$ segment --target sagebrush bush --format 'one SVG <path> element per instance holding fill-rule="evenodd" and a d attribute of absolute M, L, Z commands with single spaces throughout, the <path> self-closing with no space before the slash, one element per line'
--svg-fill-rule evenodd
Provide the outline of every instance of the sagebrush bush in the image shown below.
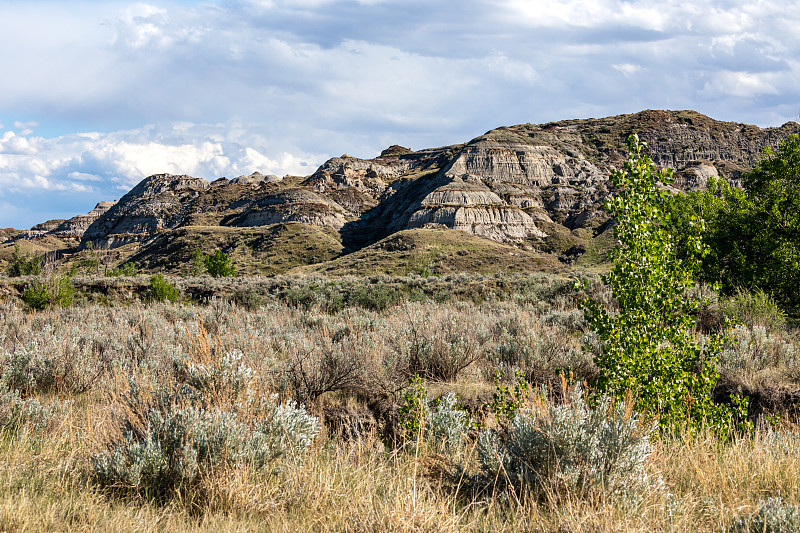
<path fill-rule="evenodd" d="M 213 408 L 205 409 L 191 405 L 177 409 L 175 403 L 150 405 L 142 412 L 136 407 L 143 418 L 122 419 L 123 429 L 120 437 L 109 443 L 108 450 L 94 455 L 92 459 L 93 478 L 102 486 L 128 492 L 134 492 L 149 498 L 164 500 L 178 493 L 191 496 L 193 491 L 197 491 L 203 477 L 218 469 L 242 463 L 258 469 L 272 465 L 277 458 L 293 457 L 305 451 L 319 431 L 319 421 L 293 402 L 277 405 L 275 396 L 261 399 L 247 414 L 255 419 L 242 419 L 237 413 Z"/>
<path fill-rule="evenodd" d="M 771 333 L 769 329 L 764 326 L 736 326 L 731 332 L 731 340 L 719 357 L 719 361 L 721 370 L 731 372 L 754 372 L 770 368 L 784 368 L 796 365 L 797 351 L 795 345 L 789 340 L 783 337 L 778 333 Z"/>
<path fill-rule="evenodd" d="M 348 301 L 364 308 L 378 311 L 382 311 L 395 304 L 401 300 L 401 293 L 396 289 L 383 284 L 376 284 L 374 285 L 359 285 L 352 289 L 348 296 Z"/>
<path fill-rule="evenodd" d="M 226 353 L 217 359 L 210 362 L 197 362 L 190 359 L 178 358 L 174 361 L 175 371 L 181 381 L 204 396 L 211 394 L 228 393 L 238 394 L 246 389 L 253 379 L 253 369 L 244 363 L 242 351 L 235 350 Z"/>
<path fill-rule="evenodd" d="M 40 432 L 56 420 L 62 417 L 71 404 L 67 401 L 63 402 L 59 399 L 55 399 L 46 404 L 42 404 L 37 398 L 30 397 L 24 398 L 18 389 L 9 386 L 4 380 L 0 380 L 0 429 L 13 433 L 26 426 L 33 432 Z"/>
<path fill-rule="evenodd" d="M 429 404 L 427 392 L 419 376 L 414 376 L 404 394 L 404 400 L 399 409 L 399 423 L 404 432 L 404 436 L 407 441 L 418 442 L 421 436 L 423 441 L 435 449 L 442 449 L 447 452 L 453 452 L 459 449 L 464 442 L 464 438 L 474 424 L 470 416 L 458 405 L 458 397 L 451 392 L 435 400 L 433 410 Z"/>
<path fill-rule="evenodd" d="M 488 429 L 481 432 L 478 441 L 478 455 L 483 485 L 512 488 L 519 494 L 542 494 L 547 493 L 581 495 L 598 490 L 621 496 L 631 497 L 657 483 L 648 474 L 645 467 L 653 448 L 651 441 L 656 426 L 642 423 L 635 413 L 627 411 L 623 403 L 613 404 L 606 398 L 593 410 L 587 404 L 580 384 L 566 391 L 566 403 L 559 405 L 549 404 L 540 411 L 524 410 L 516 414 L 510 424 L 497 429 Z"/>
<path fill-rule="evenodd" d="M 451 392 L 438 399 L 434 409 L 428 413 L 425 419 L 425 439 L 436 447 L 440 447 L 448 451 L 457 450 L 464 442 L 465 436 L 474 424 L 468 413 L 459 406 L 457 396 Z"/>
<path fill-rule="evenodd" d="M 319 432 L 320 426 L 318 419 L 293 402 L 278 404 L 276 395 L 257 397 L 247 394 L 243 399 L 223 405 L 213 405 L 208 396 L 220 401 L 219 389 L 205 377 L 220 377 L 216 373 L 195 369 L 200 376 L 196 387 L 187 382 L 170 386 L 157 385 L 151 390 L 133 381 L 124 396 L 124 404 L 117 409 L 117 433 L 106 443 L 106 450 L 93 455 L 91 463 L 93 479 L 101 486 L 126 494 L 133 493 L 158 501 L 164 501 L 179 494 L 190 501 L 203 496 L 202 481 L 215 471 L 241 464 L 257 469 L 269 467 L 281 458 L 294 458 L 306 450 Z M 237 383 L 238 377 L 222 378 L 224 382 Z"/>
<path fill-rule="evenodd" d="M 482 354 L 481 346 L 485 343 L 487 333 L 478 328 L 476 324 L 467 324 L 456 320 L 449 316 L 436 317 L 424 316 L 420 313 L 421 309 L 416 307 L 409 307 L 406 325 L 408 335 L 394 345 L 405 367 L 402 371 L 407 377 L 418 375 L 426 379 L 445 381 L 454 381 L 460 373 L 476 361 Z"/>
<path fill-rule="evenodd" d="M 728 529 L 729 533 L 797 533 L 800 529 L 800 509 L 795 505 L 784 503 L 781 498 L 777 497 L 762 501 L 758 511 L 752 516 L 745 518 L 741 518 Z"/>
<path fill-rule="evenodd" d="M 276 395 L 266 395 L 258 377 L 238 350 L 225 350 L 217 337 L 211 339 L 201 323 L 195 336 L 189 340 L 188 356 L 174 357 L 171 375 L 140 378 L 131 373 L 126 391 L 117 396 L 113 426 L 106 440 L 105 449 L 92 457 L 92 478 L 101 486 L 164 502 L 177 494 L 189 501 L 204 497 L 203 480 L 215 471 L 241 464 L 257 469 L 267 468 L 280 458 L 295 458 L 310 445 L 321 428 L 318 419 L 293 402 L 278 404 Z"/>

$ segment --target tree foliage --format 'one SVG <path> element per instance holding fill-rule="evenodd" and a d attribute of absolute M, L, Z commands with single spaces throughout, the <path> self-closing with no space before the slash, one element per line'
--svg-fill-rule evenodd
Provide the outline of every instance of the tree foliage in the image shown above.
<path fill-rule="evenodd" d="M 601 279 L 611 289 L 619 311 L 606 308 L 599 301 L 585 300 L 583 305 L 587 321 L 603 343 L 595 361 L 601 371 L 597 384 L 598 391 L 622 402 L 631 393 L 636 411 L 658 418 L 662 427 L 692 427 L 710 421 L 723 431 L 727 431 L 725 424 L 729 418 L 723 407 L 712 403 L 711 392 L 718 378 L 715 363 L 722 346 L 722 338 L 713 336 L 701 345 L 694 335 L 694 314 L 698 303 L 684 297 L 685 291 L 694 284 L 692 273 L 708 250 L 699 237 L 703 222 L 695 217 L 690 223 L 697 231 L 687 230 L 683 236 L 683 257 L 679 256 L 665 207 L 669 194 L 658 185 L 671 182 L 671 169 L 656 171 L 652 160 L 643 153 L 645 146 L 635 135 L 628 139 L 630 154 L 622 170 L 615 171 L 611 177 L 617 193 L 607 202 L 606 209 L 615 219 L 614 229 L 618 244 L 613 250 L 614 268 Z"/>
<path fill-rule="evenodd" d="M 686 257 L 687 233 L 693 231 L 688 223 L 693 217 L 702 216 L 707 222 L 701 234 L 711 251 L 698 266 L 697 273 L 708 282 L 719 282 L 723 291 L 730 294 L 742 289 L 759 289 L 772 295 L 790 315 L 800 316 L 800 135 L 794 134 L 781 142 L 777 150 L 766 148 L 762 160 L 753 171 L 743 176 L 743 189 L 736 188 L 721 180 L 710 180 L 708 190 L 676 195 L 668 201 L 668 211 L 679 238 L 681 254 Z"/>
<path fill-rule="evenodd" d="M 15 277 L 31 275 L 38 275 L 40 272 L 41 259 L 37 257 L 30 257 L 26 254 L 22 254 L 18 243 L 15 243 L 13 252 L 7 268 L 6 272 L 9 277 Z"/>

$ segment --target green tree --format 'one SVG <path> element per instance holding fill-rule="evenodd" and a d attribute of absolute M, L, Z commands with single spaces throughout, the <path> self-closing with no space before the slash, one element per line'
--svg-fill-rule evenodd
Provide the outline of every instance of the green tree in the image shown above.
<path fill-rule="evenodd" d="M 728 414 L 723 407 L 712 403 L 711 392 L 718 378 L 714 363 L 722 347 L 722 338 L 713 335 L 704 345 L 695 339 L 693 314 L 698 304 L 685 298 L 684 293 L 694 282 L 692 273 L 706 250 L 700 238 L 701 220 L 694 219 L 692 223 L 698 230 L 684 234 L 684 258 L 679 257 L 665 205 L 669 194 L 658 185 L 672 182 L 671 169 L 656 172 L 653 162 L 643 152 L 645 146 L 634 134 L 628 141 L 630 153 L 623 170 L 614 172 L 611 178 L 617 193 L 606 203 L 606 209 L 615 219 L 614 230 L 618 243 L 613 252 L 614 268 L 601 279 L 611 289 L 619 311 L 606 308 L 600 302 L 588 299 L 582 303 L 587 320 L 602 342 L 601 349 L 594 359 L 601 373 L 597 383 L 598 392 L 622 402 L 631 393 L 635 410 L 658 418 L 663 428 L 693 427 L 710 420 L 727 434 Z"/>
<path fill-rule="evenodd" d="M 746 280 L 754 286 L 770 292 L 795 316 L 800 314 L 800 135 L 795 134 L 780 143 L 776 152 L 766 147 L 762 161 L 754 170 L 743 177 L 744 187 L 749 201 L 745 204 L 747 216 L 740 219 L 747 222 L 746 229 L 735 242 L 744 257 Z"/>
<path fill-rule="evenodd" d="M 218 249 L 212 254 L 205 257 L 204 262 L 205 268 L 209 275 L 213 277 L 233 277 L 236 275 L 235 268 L 232 264 L 230 256 L 226 253 Z"/>
<path fill-rule="evenodd" d="M 800 317 L 800 135 L 794 134 L 780 143 L 777 151 L 766 148 L 762 160 L 753 171 L 743 176 L 744 189 L 732 187 L 724 181 L 710 181 L 708 190 L 676 195 L 667 202 L 667 207 L 678 238 L 680 254 L 686 257 L 686 235 L 695 231 L 688 222 L 701 215 L 706 221 L 701 233 L 711 250 L 698 266 L 697 273 L 706 281 L 719 282 L 723 292 L 731 294 L 741 289 L 759 289 L 772 295 L 789 314 Z"/>
<path fill-rule="evenodd" d="M 40 272 L 40 258 L 34 257 L 30 257 L 26 254 L 21 254 L 19 244 L 15 243 L 13 252 L 7 268 L 6 272 L 9 277 L 16 277 L 30 275 L 38 275 Z"/>

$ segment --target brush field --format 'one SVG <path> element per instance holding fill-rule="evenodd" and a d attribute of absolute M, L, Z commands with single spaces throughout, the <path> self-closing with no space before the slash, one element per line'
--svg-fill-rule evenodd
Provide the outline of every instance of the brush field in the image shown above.
<path fill-rule="evenodd" d="M 75 278 L 76 299 L 69 307 L 27 310 L 18 297 L 27 279 L 3 280 L 0 320 L 0 531 L 775 531 L 797 531 L 800 526 L 799 332 L 763 295 L 744 293 L 722 300 L 704 286 L 686 296 L 707 298 L 696 318 L 699 337 L 731 320 L 729 343 L 720 360 L 715 400 L 727 402 L 732 392 L 747 395 L 756 431 L 722 442 L 709 432 L 665 434 L 623 406 L 589 407 L 584 400 L 597 373 L 592 356 L 599 346 L 577 306 L 583 296 L 610 301 L 610 294 L 594 280 L 580 294 L 572 287 L 577 278 L 559 274 L 327 277 L 314 273 L 303 277 L 167 278 L 181 291 L 178 303 L 148 302 L 146 278 Z"/>

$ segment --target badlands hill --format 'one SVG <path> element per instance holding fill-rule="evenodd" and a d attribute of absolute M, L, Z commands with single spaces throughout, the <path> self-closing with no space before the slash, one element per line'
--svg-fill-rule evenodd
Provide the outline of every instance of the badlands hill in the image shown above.
<path fill-rule="evenodd" d="M 308 177 L 254 174 L 209 182 L 192 176 L 163 174 L 147 177 L 117 202 L 100 202 L 92 212 L 65 220 L 46 221 L 23 232 L 8 231 L 3 237 L 6 254 L 14 242 L 24 242 L 32 251 L 62 250 L 50 256 L 66 261 L 90 242 L 109 266 L 132 260 L 142 270 L 181 270 L 194 251 L 220 249 L 232 254 L 240 272 L 272 274 L 298 269 L 342 274 L 357 271 L 403 273 L 425 269 L 430 271 L 556 269 L 567 263 L 596 264 L 611 243 L 603 203 L 609 193 L 608 174 L 626 158 L 625 140 L 632 132 L 648 143 L 649 153 L 657 165 L 673 167 L 676 178 L 674 187 L 687 190 L 704 187 L 709 177 L 720 177 L 735 183 L 758 162 L 763 146 L 775 146 L 790 133 L 800 131 L 800 124 L 792 122 L 775 129 L 717 121 L 693 111 L 647 111 L 599 119 L 569 120 L 538 125 L 528 124 L 497 128 L 464 144 L 414 151 L 396 145 L 372 159 L 360 159 L 346 155 L 329 160 Z"/>

